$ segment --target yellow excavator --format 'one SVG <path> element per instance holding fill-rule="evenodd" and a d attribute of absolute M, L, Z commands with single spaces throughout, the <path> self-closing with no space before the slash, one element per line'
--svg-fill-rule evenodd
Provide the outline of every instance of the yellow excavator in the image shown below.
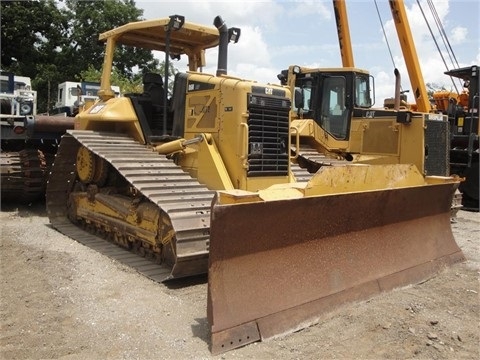
<path fill-rule="evenodd" d="M 63 135 L 49 178 L 46 197 L 48 216 L 53 227 L 76 240 L 129 265 L 157 282 L 208 273 L 207 317 L 211 327 L 211 352 L 218 353 L 301 327 L 332 306 L 431 276 L 443 266 L 464 259 L 454 240 L 449 223 L 449 203 L 459 181 L 450 177 L 425 176 L 422 170 L 424 135 L 422 124 L 413 121 L 396 146 L 420 148 L 418 159 L 409 158 L 402 164 L 333 166 L 319 170 L 308 182 L 296 182 L 291 169 L 290 136 L 295 130 L 290 127 L 291 94 L 287 87 L 240 79 L 227 74 L 228 43 L 238 41 L 240 29 L 228 27 L 220 17 L 215 18 L 214 27 L 187 22 L 183 16 L 173 15 L 167 18 L 129 23 L 100 35 L 106 46 L 99 101 L 75 117 L 75 128 Z M 132 46 L 165 52 L 166 59 L 188 56 L 189 71 L 175 75 L 172 94 L 168 95 L 168 77 L 145 73 L 143 93 L 115 97 L 109 82 L 116 46 Z M 205 65 L 205 50 L 218 46 L 217 74 L 199 72 Z M 400 113 L 397 124 L 408 120 Z"/>

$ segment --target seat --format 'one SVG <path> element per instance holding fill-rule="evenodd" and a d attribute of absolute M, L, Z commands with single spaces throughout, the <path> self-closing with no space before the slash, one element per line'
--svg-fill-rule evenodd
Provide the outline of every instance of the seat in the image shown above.
<path fill-rule="evenodd" d="M 151 105 L 151 111 L 146 110 L 146 115 L 148 119 L 149 124 L 152 130 L 161 130 L 163 127 L 163 114 L 165 103 L 165 91 L 163 85 L 163 80 L 160 74 L 154 73 L 145 73 L 143 77 L 144 92 L 143 92 L 142 96 L 148 99 Z"/>

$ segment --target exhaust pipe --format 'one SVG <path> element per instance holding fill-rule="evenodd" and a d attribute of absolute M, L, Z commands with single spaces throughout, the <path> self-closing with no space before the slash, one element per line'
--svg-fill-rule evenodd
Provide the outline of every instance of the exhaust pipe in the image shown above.
<path fill-rule="evenodd" d="M 219 42 L 218 59 L 216 76 L 227 75 L 227 67 L 228 45 L 229 40 L 228 37 L 228 27 L 220 16 L 216 16 L 214 20 L 214 24 L 219 31 L 220 35 Z"/>
<path fill-rule="evenodd" d="M 238 42 L 240 36 L 241 30 L 238 28 L 233 27 L 229 29 L 221 17 L 217 16 L 214 20 L 214 24 L 220 32 L 219 45 L 218 60 L 216 76 L 227 75 L 227 70 L 228 46 L 229 42 Z"/>
<path fill-rule="evenodd" d="M 397 111 L 400 109 L 400 105 L 401 87 L 401 78 L 399 70 L 396 68 L 394 69 L 395 81 L 395 91 L 394 106 L 394 110 Z"/>

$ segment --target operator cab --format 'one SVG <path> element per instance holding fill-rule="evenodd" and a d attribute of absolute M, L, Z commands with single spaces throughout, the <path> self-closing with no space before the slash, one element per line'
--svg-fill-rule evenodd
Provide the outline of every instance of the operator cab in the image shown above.
<path fill-rule="evenodd" d="M 294 89 L 295 93 L 295 98 L 293 110 L 296 114 L 298 118 L 308 119 L 312 119 L 323 129 L 338 140 L 349 140 L 350 120 L 352 117 L 354 108 L 370 108 L 372 104 L 370 93 L 371 85 L 371 78 L 368 74 L 355 71 L 350 71 L 330 69 L 315 69 L 314 71 L 304 72 L 298 67 L 293 67 L 293 73 L 295 77 Z M 278 76 L 282 83 L 286 84 L 285 74 L 289 71 L 284 71 Z"/>

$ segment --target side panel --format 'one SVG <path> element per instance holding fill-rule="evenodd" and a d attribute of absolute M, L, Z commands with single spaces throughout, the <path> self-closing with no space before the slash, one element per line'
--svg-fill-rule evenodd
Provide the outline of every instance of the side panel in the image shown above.
<path fill-rule="evenodd" d="M 289 116 L 290 102 L 287 89 L 276 85 L 261 85 L 255 82 L 225 76 L 219 77 L 198 73 L 188 73 L 187 93 L 185 107 L 185 139 L 192 139 L 200 133 L 208 133 L 215 145 L 234 188 L 252 191 L 256 191 L 276 183 L 285 183 L 289 181 Z M 199 168 L 205 165 L 187 159 L 196 155 L 186 153 L 179 155 L 179 163 L 183 166 L 188 163 L 190 167 L 198 166 Z"/>

